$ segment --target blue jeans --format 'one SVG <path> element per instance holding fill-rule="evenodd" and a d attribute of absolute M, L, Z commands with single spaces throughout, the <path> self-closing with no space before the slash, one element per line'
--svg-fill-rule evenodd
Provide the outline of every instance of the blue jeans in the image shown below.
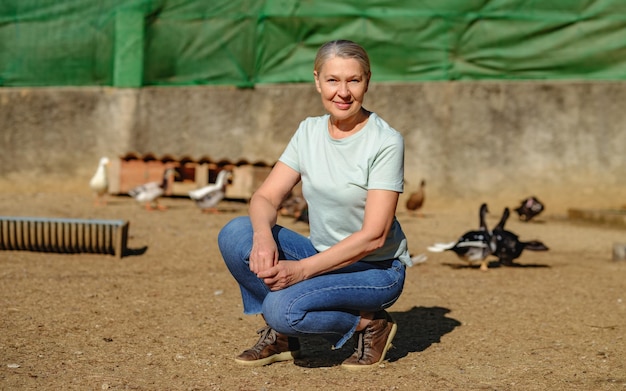
<path fill-rule="evenodd" d="M 268 325 L 279 333 L 295 337 L 315 335 L 324 337 L 336 348 L 340 348 L 353 335 L 360 320 L 360 311 L 375 312 L 390 306 L 397 300 L 402 291 L 405 278 L 405 266 L 397 259 L 379 262 L 358 262 L 338 270 L 303 281 L 282 290 L 272 291 L 249 269 L 249 258 L 252 246 L 252 227 L 248 216 L 234 218 L 218 234 L 218 244 L 227 267 L 240 286 L 245 314 L 257 314 L 262 313 Z M 279 252 L 279 260 L 299 260 L 318 253 L 307 237 L 278 225 L 272 230 Z"/>

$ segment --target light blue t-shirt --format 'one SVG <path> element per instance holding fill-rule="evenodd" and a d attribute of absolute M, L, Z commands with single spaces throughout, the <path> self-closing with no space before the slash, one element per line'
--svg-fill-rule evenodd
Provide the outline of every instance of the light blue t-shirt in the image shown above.
<path fill-rule="evenodd" d="M 404 183 L 404 141 L 401 134 L 391 127 L 375 113 L 371 113 L 367 122 L 361 130 L 351 136 L 341 139 L 332 139 L 328 132 L 329 115 L 308 118 L 302 121 L 279 160 L 301 174 L 303 195 L 308 203 L 309 213 L 310 237 L 315 248 L 319 251 L 323 251 L 362 228 L 367 191 L 372 188 L 402 192 Z M 384 246 L 362 259 L 366 261 L 380 261 L 398 258 L 407 265 L 411 265 L 406 238 L 398 222 L 395 218 Z"/>

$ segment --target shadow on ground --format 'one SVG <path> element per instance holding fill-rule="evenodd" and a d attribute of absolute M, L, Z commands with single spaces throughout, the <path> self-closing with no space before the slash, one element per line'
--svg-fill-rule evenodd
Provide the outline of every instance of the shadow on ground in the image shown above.
<path fill-rule="evenodd" d="M 410 353 L 424 351 L 433 344 L 439 342 L 443 336 L 462 324 L 455 319 L 446 317 L 450 310 L 442 307 L 414 307 L 408 311 L 402 312 L 389 312 L 398 325 L 398 330 L 393 342 L 393 348 L 387 353 L 387 360 L 393 362 L 405 357 Z M 295 365 L 312 368 L 321 367 L 329 367 L 338 365 L 351 355 L 354 349 L 354 345 L 351 341 L 338 350 L 332 350 L 330 344 L 324 339 L 320 337 L 301 339 L 302 349 L 302 357 L 296 360 Z"/>
<path fill-rule="evenodd" d="M 492 269 L 508 267 L 515 268 L 550 268 L 550 266 L 546 264 L 539 264 L 535 263 L 527 264 L 522 264 L 515 262 L 505 265 L 498 261 L 490 261 L 487 268 Z M 460 269 L 474 269 L 478 270 L 480 268 L 480 264 L 454 263 L 444 262 L 443 265 L 455 270 Z"/>

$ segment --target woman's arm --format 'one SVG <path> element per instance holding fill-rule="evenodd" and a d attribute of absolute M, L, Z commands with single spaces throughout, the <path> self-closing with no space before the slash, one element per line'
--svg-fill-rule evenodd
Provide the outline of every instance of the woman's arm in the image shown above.
<path fill-rule="evenodd" d="M 250 270 L 256 273 L 274 266 L 278 261 L 278 254 L 277 247 L 271 232 L 272 227 L 276 224 L 277 218 L 277 211 L 285 196 L 290 192 L 300 179 L 299 173 L 283 163 L 278 161 L 262 184 L 251 197 L 249 209 L 249 214 L 253 229 L 253 245 L 250 257 Z"/>
<path fill-rule="evenodd" d="M 362 228 L 338 243 L 324 251 L 298 262 L 282 261 L 270 269 L 257 274 L 273 290 L 281 289 L 306 279 L 334 270 L 344 267 L 361 259 L 375 250 L 383 246 L 394 219 L 399 193 L 386 190 L 369 190 L 367 196 L 364 219 Z"/>

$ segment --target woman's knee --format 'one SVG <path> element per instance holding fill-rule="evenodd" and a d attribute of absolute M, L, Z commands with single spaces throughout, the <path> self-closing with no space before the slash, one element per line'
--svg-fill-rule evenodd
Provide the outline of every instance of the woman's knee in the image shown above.
<path fill-rule="evenodd" d="M 248 216 L 240 216 L 233 219 L 222 228 L 218 234 L 218 245 L 222 250 L 233 246 L 240 243 L 242 239 L 251 234 L 252 230 L 251 222 Z"/>
<path fill-rule="evenodd" d="M 252 229 L 250 221 L 247 216 L 241 216 L 232 220 L 221 229 L 218 235 L 218 246 L 223 258 L 226 263 L 235 265 L 242 261 L 246 261 L 250 253 L 252 245 Z"/>

